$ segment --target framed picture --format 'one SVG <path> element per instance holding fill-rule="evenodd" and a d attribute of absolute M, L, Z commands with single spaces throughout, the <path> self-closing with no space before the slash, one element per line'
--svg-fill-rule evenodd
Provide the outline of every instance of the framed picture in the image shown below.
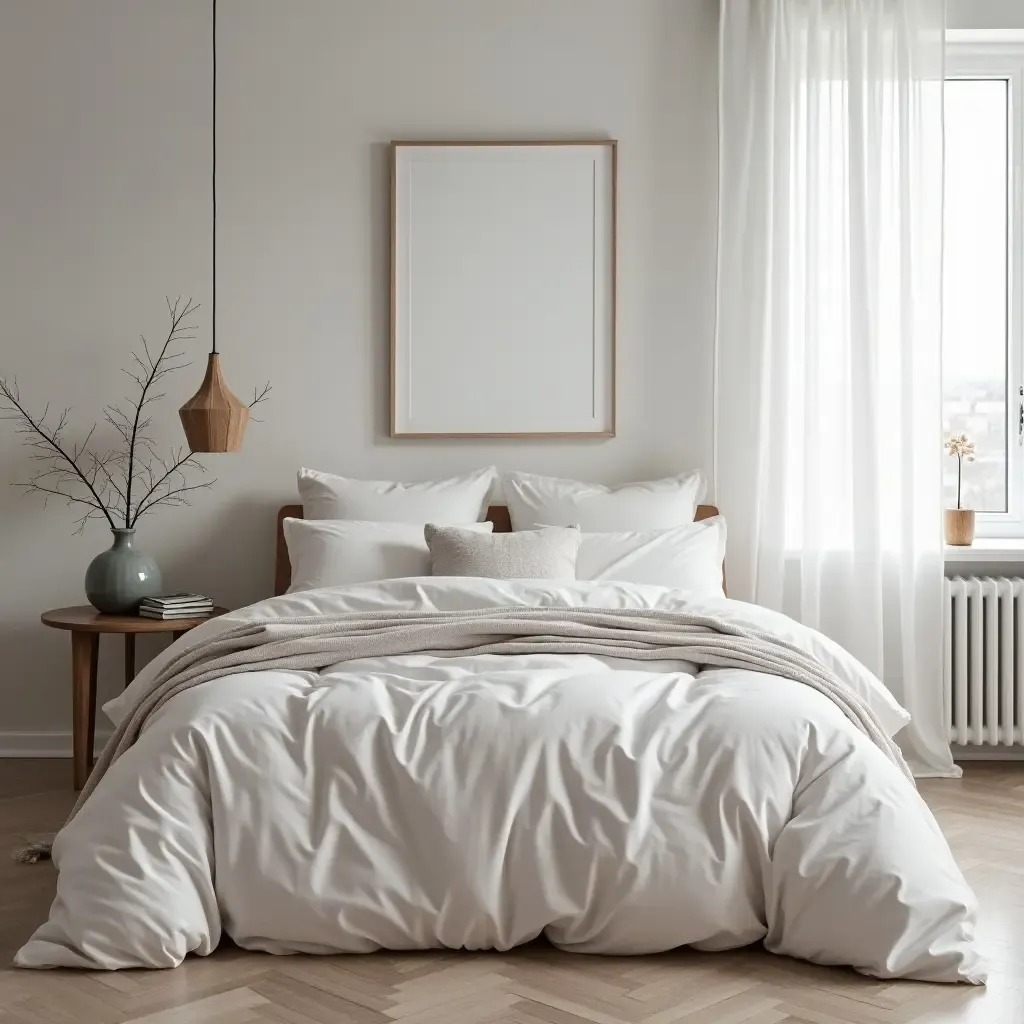
<path fill-rule="evenodd" d="M 391 435 L 395 437 L 613 437 L 615 433 L 616 241 L 616 142 L 466 143 L 394 142 L 392 148 L 391 341 Z"/>

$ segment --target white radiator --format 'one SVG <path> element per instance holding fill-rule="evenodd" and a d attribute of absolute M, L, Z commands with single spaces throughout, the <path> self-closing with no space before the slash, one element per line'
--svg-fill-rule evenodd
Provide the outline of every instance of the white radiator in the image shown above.
<path fill-rule="evenodd" d="M 1011 745 L 1024 743 L 1024 579 L 981 577 L 953 577 L 945 580 L 944 669 L 945 720 L 948 724 L 950 742 L 961 745 Z"/>

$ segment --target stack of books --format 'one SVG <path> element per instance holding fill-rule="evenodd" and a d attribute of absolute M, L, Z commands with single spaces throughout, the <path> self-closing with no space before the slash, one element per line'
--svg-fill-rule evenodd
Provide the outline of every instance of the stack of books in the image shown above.
<path fill-rule="evenodd" d="M 213 608 L 212 599 L 203 595 L 188 593 L 180 593 L 147 598 L 141 602 L 138 614 L 142 617 L 165 620 L 195 618 L 209 615 Z"/>

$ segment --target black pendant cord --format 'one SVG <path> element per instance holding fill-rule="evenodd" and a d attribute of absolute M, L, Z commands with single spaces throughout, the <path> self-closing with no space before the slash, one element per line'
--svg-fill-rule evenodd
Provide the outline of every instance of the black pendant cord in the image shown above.
<path fill-rule="evenodd" d="M 217 296 L 217 192 L 216 181 L 217 157 L 217 0 L 212 0 L 212 169 L 212 310 L 211 331 L 212 345 L 211 354 L 217 354 L 217 312 L 216 308 Z"/>

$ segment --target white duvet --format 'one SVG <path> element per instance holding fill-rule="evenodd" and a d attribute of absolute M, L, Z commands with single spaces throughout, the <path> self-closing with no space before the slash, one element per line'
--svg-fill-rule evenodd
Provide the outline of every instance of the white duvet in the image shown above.
<path fill-rule="evenodd" d="M 570 655 L 440 657 L 411 655 L 344 663 L 319 673 L 275 670 L 226 676 L 181 693 L 151 717 L 140 739 L 111 769 L 53 846 L 59 889 L 48 920 L 15 957 L 21 967 L 174 967 L 189 953 L 209 954 L 225 932 L 240 946 L 277 953 L 323 953 L 436 947 L 507 948 L 543 935 L 561 948 L 590 953 L 646 953 L 686 945 L 713 950 L 762 941 L 772 951 L 888 977 L 979 982 L 985 979 L 973 945 L 974 900 L 927 806 L 897 768 L 822 694 L 793 681 L 754 672 Z M 448 609 L 522 604 L 702 610 L 785 637 L 824 662 L 866 699 L 891 734 L 907 719 L 879 682 L 834 643 L 780 615 L 726 599 L 696 602 L 677 591 L 632 585 L 423 578 L 321 590 L 273 599 L 204 624 L 179 646 L 252 617 L 385 608 Z M 137 703 L 165 654 L 104 710 L 117 722 Z"/>

